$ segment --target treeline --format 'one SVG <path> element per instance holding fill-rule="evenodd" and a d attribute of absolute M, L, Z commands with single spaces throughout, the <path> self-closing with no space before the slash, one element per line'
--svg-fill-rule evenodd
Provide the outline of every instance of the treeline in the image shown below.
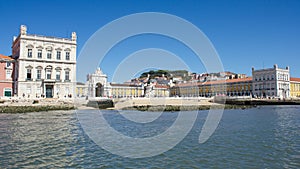
<path fill-rule="evenodd" d="M 148 73 L 150 75 L 150 79 L 152 79 L 156 77 L 160 77 L 164 75 L 165 77 L 169 78 L 169 79 L 173 77 L 177 77 L 179 76 L 183 78 L 183 79 L 187 77 L 188 77 L 188 71 L 186 70 L 176 70 L 172 71 L 168 70 L 150 70 L 150 71 L 142 73 L 140 77 L 141 78 L 148 77 Z"/>

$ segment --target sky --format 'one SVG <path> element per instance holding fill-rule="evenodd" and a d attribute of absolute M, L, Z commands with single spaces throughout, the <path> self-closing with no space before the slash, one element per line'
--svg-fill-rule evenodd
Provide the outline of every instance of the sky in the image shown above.
<path fill-rule="evenodd" d="M 146 12 L 157 12 L 169 14 L 179 17 L 193 24 L 204 33 L 216 50 L 226 71 L 230 71 L 238 73 L 244 73 L 251 76 L 251 67 L 258 69 L 272 67 L 276 64 L 283 68 L 290 65 L 291 77 L 300 77 L 299 63 L 300 59 L 300 1 L 296 0 L 251 0 L 247 1 L 231 0 L 208 1 L 194 0 L 177 1 L 163 0 L 123 0 L 117 1 L 113 0 L 107 1 L 88 0 L 84 1 L 38 0 L 17 1 L 0 0 L 1 21 L 0 34 L 0 54 L 11 55 L 11 47 L 13 36 L 19 35 L 19 27 L 23 24 L 27 26 L 29 34 L 36 34 L 61 37 L 69 37 L 74 30 L 77 34 L 77 56 L 79 56 L 86 43 L 95 32 L 116 19 L 132 14 Z M 185 63 L 190 71 L 200 73 L 207 71 L 195 53 L 184 44 L 169 37 L 152 34 L 145 34 L 131 37 L 120 42 L 113 47 L 102 60 L 98 58 L 97 53 L 92 57 L 78 59 L 79 63 L 88 65 L 91 61 L 98 64 L 77 74 L 77 81 L 86 81 L 86 74 L 100 66 L 102 70 L 108 77 L 108 81 L 114 81 L 121 82 L 134 77 L 145 70 L 149 70 L 151 66 L 146 67 L 126 76 L 126 70 L 116 71 L 124 61 L 135 53 L 144 49 L 161 49 L 179 56 Z M 150 62 L 142 54 L 140 60 L 133 61 L 133 65 L 139 65 L 143 62 Z M 156 58 L 157 62 L 166 62 L 166 59 L 159 60 L 159 58 L 168 58 L 168 52 L 162 52 L 160 57 Z M 170 68 L 177 63 L 169 62 L 166 67 L 161 66 L 153 67 L 153 69 L 160 69 Z M 174 66 L 173 69 L 187 68 Z M 116 77 L 116 72 L 124 72 Z M 101 43 L 94 45 L 101 48 Z M 99 42 L 108 40 L 104 38 Z"/>

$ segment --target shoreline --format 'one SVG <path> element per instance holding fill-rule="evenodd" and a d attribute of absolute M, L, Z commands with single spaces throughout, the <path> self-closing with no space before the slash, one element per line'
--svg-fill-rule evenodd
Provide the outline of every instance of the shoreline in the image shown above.
<path fill-rule="evenodd" d="M 1 99 L 0 102 L 0 113 L 6 113 L 10 114 L 19 113 L 40 112 L 45 111 L 66 110 L 72 110 L 76 109 L 76 107 L 72 100 L 67 100 L 47 99 L 19 99 L 21 100 L 13 99 L 5 100 Z"/>
<path fill-rule="evenodd" d="M 222 100 L 196 98 L 125 98 L 123 99 L 113 100 L 109 99 L 103 100 L 91 100 L 87 101 L 81 100 L 76 100 L 76 98 L 74 103 L 70 100 L 57 100 L 53 99 L 45 100 L 20 100 L 17 102 L 6 102 L 0 104 L 0 113 L 16 113 L 39 112 L 43 111 L 66 110 L 73 110 L 78 109 L 82 110 L 91 109 L 114 110 L 126 110 L 149 111 L 164 111 L 168 112 L 175 111 L 189 111 L 198 110 L 221 109 L 243 109 L 241 110 L 252 108 L 259 106 L 276 105 L 300 105 L 300 100 L 273 100 L 251 99 L 244 99 L 240 100 L 236 99 L 226 99 L 226 101 Z"/>
<path fill-rule="evenodd" d="M 255 99 L 243 99 L 237 98 L 239 99 L 232 98 L 224 100 L 223 99 L 205 98 L 172 98 L 127 98 L 115 99 L 111 100 L 107 99 L 92 100 L 91 103 L 85 106 L 89 106 L 94 105 L 91 107 L 98 109 L 121 110 L 127 110 L 150 111 L 182 111 L 199 110 L 220 109 L 246 109 L 255 107 L 259 106 L 276 105 L 300 105 L 300 100 L 295 100 L 289 99 L 285 100 Z M 110 104 L 104 104 L 108 102 Z"/>
<path fill-rule="evenodd" d="M 169 112 L 186 111 L 204 110 L 217 109 L 243 109 L 241 110 L 252 108 L 257 106 L 239 105 L 233 105 L 225 104 L 222 104 L 218 105 L 205 105 L 195 106 L 187 105 L 189 106 L 181 105 L 183 106 L 165 105 L 158 105 L 152 106 L 154 105 L 140 106 L 126 107 L 120 110 L 129 110 L 144 111 L 148 111 L 152 112 L 159 111 Z"/>
<path fill-rule="evenodd" d="M 73 105 L 24 105 L 26 106 L 23 105 L 19 106 L 0 106 L 0 113 L 7 114 L 27 113 L 34 112 L 50 111 L 61 110 L 74 110 L 77 108 Z"/>

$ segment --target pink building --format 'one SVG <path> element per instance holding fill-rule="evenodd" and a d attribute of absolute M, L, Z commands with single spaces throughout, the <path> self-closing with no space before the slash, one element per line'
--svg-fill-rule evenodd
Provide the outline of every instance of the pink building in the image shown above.
<path fill-rule="evenodd" d="M 13 92 L 13 79 L 12 79 L 14 59 L 11 58 L 11 57 L 0 54 L 0 97 L 11 97 Z"/>

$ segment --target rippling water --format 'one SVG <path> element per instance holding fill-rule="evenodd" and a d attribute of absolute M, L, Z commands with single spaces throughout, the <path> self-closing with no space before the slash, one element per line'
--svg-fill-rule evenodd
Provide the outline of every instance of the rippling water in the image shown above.
<path fill-rule="evenodd" d="M 218 128 L 209 140 L 203 144 L 198 144 L 198 139 L 200 132 L 208 111 L 200 111 L 194 127 L 184 140 L 172 149 L 160 155 L 148 158 L 135 159 L 125 158 L 111 154 L 98 146 L 85 134 L 77 118 L 75 111 L 59 111 L 18 114 L 0 114 L 0 168 L 19 168 L 23 167 L 28 168 L 300 168 L 300 106 L 268 106 L 258 108 L 243 110 L 225 110 L 221 121 Z M 101 111 L 112 126 L 117 130 L 130 136 L 143 137 L 153 136 L 167 129 L 173 123 L 177 116 L 177 113 L 165 113 L 154 122 L 145 124 L 137 124 L 126 120 L 115 111 Z"/>

